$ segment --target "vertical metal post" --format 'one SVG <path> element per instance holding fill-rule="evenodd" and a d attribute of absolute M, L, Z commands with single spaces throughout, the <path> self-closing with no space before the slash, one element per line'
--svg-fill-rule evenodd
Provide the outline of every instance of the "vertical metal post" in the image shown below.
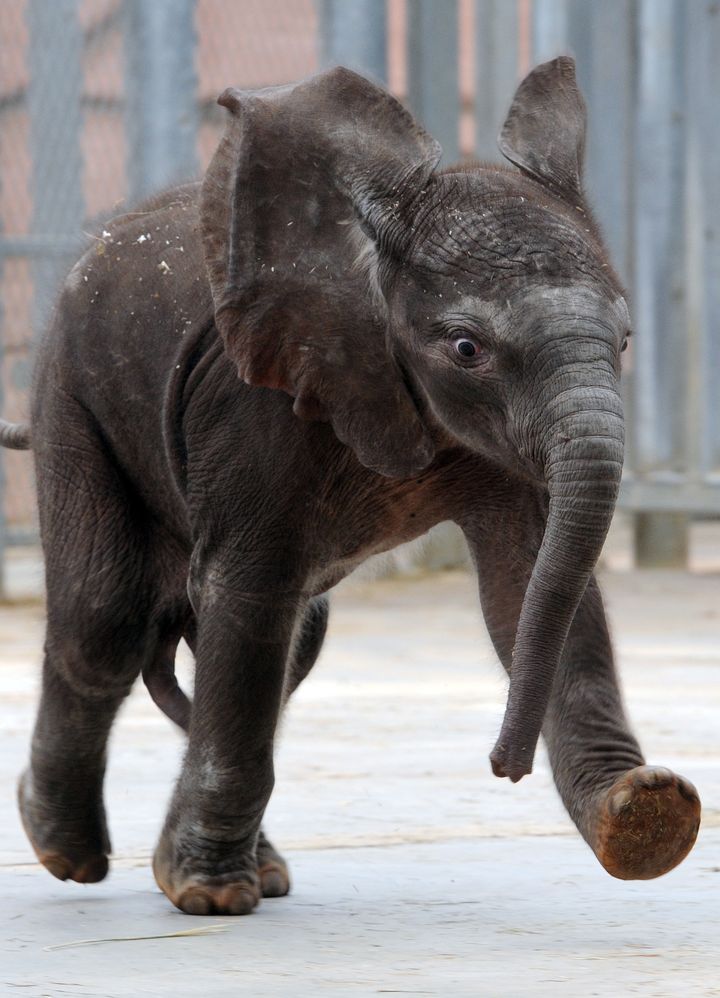
<path fill-rule="evenodd" d="M 443 146 L 445 163 L 454 162 L 459 157 L 459 116 L 460 106 L 458 60 L 458 19 L 457 0 L 412 0 L 408 5 L 408 63 L 409 103 L 414 113 L 428 130 Z"/>
<path fill-rule="evenodd" d="M 568 22 L 568 0 L 532 0 L 532 56 L 534 64 L 550 60 L 557 56 L 568 52 L 569 29 Z"/>
<path fill-rule="evenodd" d="M 634 522 L 634 544 L 635 564 L 640 568 L 686 568 L 689 553 L 688 524 L 687 514 L 683 512 L 637 512 Z"/>
<path fill-rule="evenodd" d="M 570 36 L 578 67 L 578 76 L 589 105 L 587 148 L 587 186 L 613 259 L 624 282 L 631 279 L 632 147 L 633 139 L 635 78 L 635 24 L 633 0 L 612 0 L 606 4 L 589 0 L 575 0 L 570 10 Z"/>
<path fill-rule="evenodd" d="M 197 101 L 197 79 L 194 64 L 196 41 L 194 22 L 196 0 L 125 0 L 126 127 L 128 138 L 128 185 L 130 201 L 135 201 L 173 183 L 192 178 L 198 170 L 197 149 L 198 114 Z"/>
<path fill-rule="evenodd" d="M 687 106 L 688 124 L 686 142 L 688 157 L 688 290 L 690 298 L 690 369 L 689 398 L 694 401 L 687 446 L 692 449 L 697 481 L 720 479 L 720 420 L 717 415 L 720 379 L 720 200 L 716 194 L 720 172 L 720 130 L 718 126 L 718 54 L 720 50 L 720 9 L 710 0 L 688 4 L 687 49 L 689 54 Z"/>
<path fill-rule="evenodd" d="M 6 498 L 6 484 L 5 463 L 4 454 L 0 451 L 0 603 L 7 598 L 6 581 L 6 572 L 7 530 L 5 506 Z M 4 382 L 6 374 L 5 365 L 5 354 L 4 303 L 0 297 L 0 415 L 4 414 Z M 3 272 L 3 258 L 0 254 L 0 283 L 2 282 Z M 0 217 L 0 241 L 2 237 L 2 221 Z M 2 176 L 0 176 L 0 194 L 2 191 Z"/>
<path fill-rule="evenodd" d="M 27 105 L 29 121 L 32 207 L 30 234 L 35 237 L 31 263 L 33 293 L 31 319 L 35 340 L 44 329 L 57 288 L 69 265 L 71 258 L 60 250 L 67 237 L 77 235 L 82 225 L 84 210 L 82 188 L 82 162 L 80 140 L 82 121 L 81 105 L 82 83 L 82 35 L 78 17 L 78 0 L 29 0 L 26 11 L 29 40 L 28 54 L 29 76 Z M 4 509 L 5 483 L 4 467 L 1 471 L 0 553 L 2 557 L 2 593 L 5 594 L 5 548 L 7 540 Z"/>
<path fill-rule="evenodd" d="M 575 56 L 578 80 L 588 104 L 588 127 L 586 183 L 610 248 L 613 260 L 626 281 L 630 272 L 630 210 L 632 183 L 632 156 L 635 46 L 634 16 L 635 0 L 608 0 L 600 4 L 595 0 L 534 0 L 532 8 L 533 59 L 538 63 L 565 53 Z"/>
<path fill-rule="evenodd" d="M 33 260 L 33 327 L 36 337 L 42 331 L 57 287 L 69 264 L 68 257 L 53 251 L 52 237 L 61 243 L 63 237 L 76 236 L 82 226 L 84 211 L 82 188 L 82 161 L 80 141 L 82 122 L 81 104 L 82 86 L 82 35 L 78 17 L 78 0 L 54 0 L 53 4 L 41 0 L 30 0 L 27 7 L 29 35 L 29 69 L 28 105 L 32 170 L 32 234 L 48 239 L 48 251 Z"/>
<path fill-rule="evenodd" d="M 687 304 L 685 264 L 685 4 L 681 0 L 640 0 L 638 11 L 638 83 L 636 121 L 634 220 L 634 283 L 637 336 L 633 347 L 637 361 L 635 407 L 635 460 L 638 473 L 674 477 L 686 472 L 686 410 Z M 667 551 L 673 552 L 675 563 L 683 563 L 687 549 L 687 518 L 677 514 L 646 513 L 637 519 L 636 552 L 639 565 L 667 564 Z"/>
<path fill-rule="evenodd" d="M 320 30 L 320 60 L 323 67 L 341 65 L 372 77 L 379 82 L 385 83 L 388 77 L 387 64 L 387 21 L 386 0 L 319 0 L 318 7 Z"/>
<path fill-rule="evenodd" d="M 516 0 L 476 0 L 476 152 L 479 158 L 486 161 L 494 161 L 500 158 L 497 146 L 497 136 L 506 116 L 518 79 L 518 8 Z"/>
<path fill-rule="evenodd" d="M 588 105 L 588 126 L 586 152 L 585 185 L 591 205 L 598 218 L 613 262 L 626 286 L 633 287 L 633 167 L 636 78 L 636 5 L 634 0 L 609 0 L 601 4 L 592 0 L 573 0 L 568 9 L 568 25 L 569 49 L 576 58 L 578 79 Z M 632 378 L 630 370 L 622 380 L 627 425 L 631 426 L 634 421 Z M 625 460 L 626 468 L 634 468 L 633 434 L 628 432 Z"/>

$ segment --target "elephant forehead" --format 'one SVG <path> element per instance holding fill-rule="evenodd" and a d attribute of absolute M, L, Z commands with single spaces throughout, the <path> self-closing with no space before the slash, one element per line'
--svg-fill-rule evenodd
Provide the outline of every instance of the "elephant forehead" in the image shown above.
<path fill-rule="evenodd" d="M 573 208 L 560 203 L 533 181 L 501 170 L 488 170 L 442 177 L 435 197 L 423 207 L 413 248 L 414 263 L 427 271 L 458 277 L 489 290 L 502 284 L 502 294 L 509 293 L 508 285 L 520 287 L 531 277 L 557 284 L 580 280 L 610 291 L 614 298 L 623 291 L 602 244 L 596 227 L 582 205 Z"/>

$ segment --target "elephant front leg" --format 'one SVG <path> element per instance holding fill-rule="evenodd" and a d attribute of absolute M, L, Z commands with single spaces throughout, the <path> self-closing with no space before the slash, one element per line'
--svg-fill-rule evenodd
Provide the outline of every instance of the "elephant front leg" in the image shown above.
<path fill-rule="evenodd" d="M 638 742 L 630 730 L 622 704 L 601 596 L 594 577 L 589 583 L 574 620 L 556 676 L 543 728 L 555 782 L 567 811 L 607 872 L 620 879 L 650 879 L 664 874 L 680 863 L 692 848 L 699 828 L 700 802 L 693 784 L 665 768 L 646 766 Z M 465 528 L 478 572 L 481 601 L 486 623 L 497 652 L 506 670 L 510 672 L 513 644 L 524 593 L 543 526 L 542 506 L 531 490 L 514 496 L 511 516 L 506 507 L 501 515 L 484 517 L 482 525 Z"/>
<path fill-rule="evenodd" d="M 195 692 L 187 754 L 154 859 L 153 870 L 159 886 L 177 907 L 189 914 L 248 914 L 262 896 L 258 860 L 260 824 L 273 787 L 273 741 L 282 700 L 287 660 L 298 614 L 298 600 L 287 596 L 251 595 L 247 585 L 232 585 L 237 595 L 214 579 L 212 587 L 206 587 L 198 615 Z"/>
<path fill-rule="evenodd" d="M 686 857 L 695 842 L 700 822 L 700 800 L 692 783 L 666 768 L 646 765 L 639 747 L 628 726 L 621 701 L 602 601 L 595 579 L 590 580 L 565 649 L 543 729 L 556 785 L 571 816 L 607 872 L 621 879 L 651 879 L 670 871 Z"/>

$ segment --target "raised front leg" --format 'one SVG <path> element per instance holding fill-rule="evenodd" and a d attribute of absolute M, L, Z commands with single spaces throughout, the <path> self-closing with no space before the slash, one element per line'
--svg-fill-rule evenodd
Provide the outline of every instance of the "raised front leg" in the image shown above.
<path fill-rule="evenodd" d="M 273 742 L 286 679 L 286 665 L 304 600 L 279 577 L 268 581 L 267 572 L 260 588 L 252 572 L 232 565 L 227 558 L 218 557 L 193 580 L 193 598 L 198 620 L 195 691 L 186 757 L 154 859 L 153 869 L 158 884 L 176 906 L 189 914 L 247 914 L 257 905 L 261 892 L 257 858 L 260 823 L 273 787 Z"/>
<path fill-rule="evenodd" d="M 570 816 L 607 871 L 620 879 L 649 879 L 666 873 L 683 860 L 694 844 L 700 820 L 700 803 L 693 784 L 664 768 L 646 766 L 638 742 L 630 730 L 622 704 L 601 596 L 594 577 L 589 583 L 574 620 L 553 687 L 543 728 L 555 782 Z M 542 500 L 533 489 L 518 488 L 464 529 L 477 567 L 481 602 L 488 630 L 505 669 L 510 672 L 513 646 L 522 601 L 545 523 Z"/>

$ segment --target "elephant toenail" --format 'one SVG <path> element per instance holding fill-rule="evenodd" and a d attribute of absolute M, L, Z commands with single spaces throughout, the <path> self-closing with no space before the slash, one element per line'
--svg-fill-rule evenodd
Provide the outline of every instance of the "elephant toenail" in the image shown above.
<path fill-rule="evenodd" d="M 109 866 L 107 857 L 99 855 L 91 859 L 76 871 L 73 873 L 73 879 L 80 883 L 96 883 L 104 879 L 107 874 Z"/>
<path fill-rule="evenodd" d="M 254 892 L 249 888 L 235 888 L 229 892 L 220 904 L 220 908 L 229 914 L 236 915 L 243 915 L 250 914 L 258 903 L 258 899 Z"/>
<path fill-rule="evenodd" d="M 612 795 L 608 803 L 608 809 L 611 815 L 615 817 L 629 804 L 633 796 L 631 788 L 622 788 Z"/>
<path fill-rule="evenodd" d="M 639 784 L 646 788 L 655 788 L 666 785 L 672 782 L 674 778 L 673 774 L 669 769 L 658 767 L 648 768 L 639 770 L 637 779 Z"/>
<path fill-rule="evenodd" d="M 195 891 L 188 891 L 179 898 L 178 906 L 185 912 L 192 915 L 208 915 L 212 913 L 213 907 L 211 898 L 203 892 Z"/>
<path fill-rule="evenodd" d="M 269 868 L 260 872 L 263 897 L 270 898 L 285 896 L 289 891 L 289 884 L 287 875 L 281 870 L 274 868 Z"/>
<path fill-rule="evenodd" d="M 60 856 L 49 856 L 40 860 L 42 864 L 53 876 L 62 881 L 66 881 L 70 877 L 71 871 L 70 866 L 67 860 Z"/>
<path fill-rule="evenodd" d="M 699 796 L 696 789 L 693 784 L 686 780 L 682 779 L 678 779 L 677 784 L 677 788 L 680 795 L 690 802 L 693 803 L 699 803 Z"/>

